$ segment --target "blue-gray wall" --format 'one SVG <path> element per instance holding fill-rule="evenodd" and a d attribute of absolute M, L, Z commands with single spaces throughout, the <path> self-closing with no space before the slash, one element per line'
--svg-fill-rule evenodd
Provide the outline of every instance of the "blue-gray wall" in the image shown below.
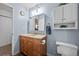
<path fill-rule="evenodd" d="M 40 4 L 37 6 L 42 7 L 44 8 L 43 12 L 46 16 L 46 26 L 49 22 L 50 23 L 52 30 L 52 34 L 50 35 L 48 35 L 47 43 L 48 47 L 48 54 L 53 55 L 57 55 L 56 49 L 57 51 L 56 45 L 56 41 L 58 41 L 72 44 L 79 46 L 79 30 L 78 29 L 72 30 L 70 29 L 66 30 L 68 29 L 55 30 L 53 28 L 53 11 L 54 7 L 58 5 L 59 4 L 51 3 L 53 4 L 48 3 L 46 4 Z"/>
<path fill-rule="evenodd" d="M 55 30 L 54 33 L 55 40 L 64 42 L 73 44 L 79 46 L 79 30 Z"/>
<path fill-rule="evenodd" d="M 13 4 L 9 4 L 12 5 L 13 9 L 13 33 L 12 46 L 12 55 L 14 55 L 18 53 L 20 48 L 19 45 L 19 35 L 22 34 L 27 34 L 27 29 L 28 15 L 28 11 L 27 10 L 29 9 L 27 9 L 19 3 L 15 3 Z M 20 11 L 23 11 L 24 12 L 24 16 L 22 16 L 20 15 Z"/>
<path fill-rule="evenodd" d="M 53 11 L 54 7 L 58 4 L 39 4 L 39 6 L 44 8 L 43 12 L 46 16 L 46 26 L 49 22 L 50 23 L 52 30 L 52 34 L 50 35 L 48 35 L 47 43 L 48 47 L 48 53 L 52 55 L 56 55 L 56 41 L 60 41 L 69 43 L 74 44 L 78 46 L 79 46 L 79 30 L 54 30 L 53 27 Z M 14 22 L 14 37 L 13 35 L 14 39 L 12 41 L 12 48 L 13 54 L 17 54 L 15 53 L 19 52 L 19 37 L 17 37 L 21 34 L 27 34 L 27 22 L 28 18 L 27 11 L 25 8 L 26 7 L 24 7 L 19 4 L 14 4 L 13 7 L 14 8 L 13 12 L 13 16 L 14 20 L 13 18 Z M 22 17 L 19 15 L 19 10 L 24 10 L 24 11 L 26 14 L 26 16 Z"/>
<path fill-rule="evenodd" d="M 56 40 L 56 41 L 65 42 L 66 43 L 77 45 L 79 47 L 79 29 L 71 30 L 70 28 L 68 31 L 67 29 L 64 29 L 63 30 L 61 29 L 61 30 L 54 30 L 54 29 L 52 29 L 52 35 L 51 36 L 48 36 L 48 52 L 53 54 L 55 52 L 54 50 L 58 50 L 56 48 L 53 48 L 52 46 L 55 46 L 55 44 L 52 41 L 55 41 Z M 52 12 L 52 16 L 51 16 L 51 10 L 54 11 L 52 9 L 50 10 L 50 7 L 55 4 L 52 4 L 51 6 L 49 6 L 49 10 L 47 14 L 49 16 L 49 19 L 46 20 L 49 21 L 50 23 L 53 24 L 52 20 L 53 20 L 53 12 Z M 51 7 L 54 8 L 54 7 Z M 50 21 L 49 20 L 50 19 Z M 52 25 L 51 26 L 52 27 Z M 52 18 L 52 19 L 51 18 Z M 78 18 L 79 19 L 79 18 Z M 53 44 L 52 44 L 53 43 Z M 54 45 L 53 45 L 54 44 Z M 78 54 L 79 54 L 79 53 Z"/>

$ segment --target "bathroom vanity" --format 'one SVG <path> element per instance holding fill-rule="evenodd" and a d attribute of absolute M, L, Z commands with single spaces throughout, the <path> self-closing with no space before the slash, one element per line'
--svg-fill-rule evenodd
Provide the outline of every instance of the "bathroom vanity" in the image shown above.
<path fill-rule="evenodd" d="M 26 34 L 28 35 L 24 34 L 21 34 L 20 37 L 20 49 L 21 53 L 23 53 L 28 56 L 46 56 L 47 54 L 47 39 L 46 35 L 42 35 L 34 34 Z"/>

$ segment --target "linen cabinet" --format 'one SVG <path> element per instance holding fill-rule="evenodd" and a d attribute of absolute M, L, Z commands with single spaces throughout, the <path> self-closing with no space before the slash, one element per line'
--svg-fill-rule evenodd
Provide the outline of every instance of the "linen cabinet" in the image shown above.
<path fill-rule="evenodd" d="M 59 6 L 57 6 L 54 10 L 54 19 L 53 24 L 54 22 L 53 27 L 55 29 L 77 29 L 78 27 L 78 4 L 72 3 L 67 3 L 67 4 Z"/>

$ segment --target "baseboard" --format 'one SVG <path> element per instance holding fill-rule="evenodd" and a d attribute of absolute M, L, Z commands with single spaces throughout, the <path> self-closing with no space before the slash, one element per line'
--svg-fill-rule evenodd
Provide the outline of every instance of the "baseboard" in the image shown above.
<path fill-rule="evenodd" d="M 12 56 L 15 56 L 19 54 L 21 52 L 19 51 L 14 53 L 13 52 Z"/>
<path fill-rule="evenodd" d="M 7 46 L 7 45 L 11 45 L 11 43 L 6 44 L 0 45 L 0 47 Z"/>
<path fill-rule="evenodd" d="M 56 55 L 49 53 L 47 53 L 47 56 L 56 56 Z"/>
<path fill-rule="evenodd" d="M 15 56 L 19 56 L 20 52 L 19 52 L 14 55 Z"/>
<path fill-rule="evenodd" d="M 1 48 L 2 47 L 11 46 L 11 44 L 6 44 L 8 45 L 4 45 L 0 47 Z M 12 48 L 13 47 L 9 48 L 12 49 Z"/>
<path fill-rule="evenodd" d="M 19 56 L 17 55 L 21 52 L 17 52 L 12 56 Z"/>

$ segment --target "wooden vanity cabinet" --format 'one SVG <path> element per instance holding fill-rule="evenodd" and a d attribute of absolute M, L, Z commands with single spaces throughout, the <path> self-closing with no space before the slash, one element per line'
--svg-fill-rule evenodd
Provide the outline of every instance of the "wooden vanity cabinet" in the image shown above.
<path fill-rule="evenodd" d="M 42 40 L 45 40 L 46 41 L 46 37 L 45 37 L 41 39 L 33 38 L 25 36 L 20 36 L 20 51 L 26 55 L 31 56 L 46 56 L 47 54 L 47 45 L 45 41 L 45 44 L 42 43 Z"/>

